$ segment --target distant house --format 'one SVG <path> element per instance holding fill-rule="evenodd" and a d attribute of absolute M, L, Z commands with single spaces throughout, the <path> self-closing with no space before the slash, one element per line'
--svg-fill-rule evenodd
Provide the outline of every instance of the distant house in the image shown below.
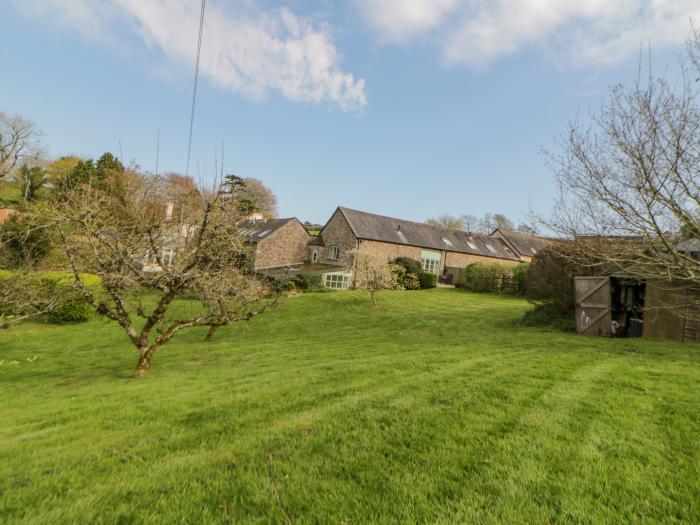
<path fill-rule="evenodd" d="M 551 244 L 552 240 L 542 237 L 528 234 L 515 230 L 498 228 L 492 232 L 490 236 L 501 239 L 505 243 L 525 262 L 530 262 L 537 253 Z"/>
<path fill-rule="evenodd" d="M 239 232 L 246 239 L 255 245 L 254 256 L 254 270 L 259 271 L 272 271 L 303 264 L 307 258 L 307 246 L 310 240 L 310 236 L 300 221 L 295 218 L 264 220 L 266 219 L 255 219 L 242 222 L 239 226 Z"/>
<path fill-rule="evenodd" d="M 448 281 L 462 269 L 474 262 L 497 262 L 509 265 L 515 265 L 521 263 L 521 257 L 501 238 L 461 231 L 374 214 L 342 207 L 338 207 L 317 237 L 310 241 L 308 258 L 310 262 L 329 266 L 324 273 L 324 285 L 331 288 L 346 288 L 352 284 L 354 269 L 354 252 L 365 253 L 392 260 L 401 255 L 420 261 L 424 270 L 441 276 Z"/>

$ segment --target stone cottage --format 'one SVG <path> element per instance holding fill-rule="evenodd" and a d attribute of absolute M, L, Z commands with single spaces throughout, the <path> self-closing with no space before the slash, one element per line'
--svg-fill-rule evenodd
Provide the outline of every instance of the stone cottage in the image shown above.
<path fill-rule="evenodd" d="M 503 239 L 368 213 L 339 206 L 317 236 L 308 243 L 308 262 L 325 266 L 323 277 L 324 286 L 332 288 L 346 288 L 352 284 L 354 269 L 354 252 L 370 254 L 391 260 L 401 255 L 420 261 L 424 270 L 434 273 L 449 282 L 462 269 L 474 262 L 496 262 L 509 265 L 517 265 L 523 260 Z"/>

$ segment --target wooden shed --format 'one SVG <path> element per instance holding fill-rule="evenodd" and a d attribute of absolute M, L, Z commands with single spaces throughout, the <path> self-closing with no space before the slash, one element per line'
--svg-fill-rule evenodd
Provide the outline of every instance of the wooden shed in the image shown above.
<path fill-rule="evenodd" d="M 700 341 L 700 292 L 689 285 L 641 282 L 614 276 L 575 277 L 576 326 L 579 333 L 600 336 L 653 337 L 686 341 Z"/>

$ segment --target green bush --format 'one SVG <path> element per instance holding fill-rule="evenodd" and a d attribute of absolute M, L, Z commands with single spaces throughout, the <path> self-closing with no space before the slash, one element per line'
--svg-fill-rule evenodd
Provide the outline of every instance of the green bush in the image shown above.
<path fill-rule="evenodd" d="M 74 297 L 72 298 L 67 298 L 65 302 L 61 302 L 55 309 L 48 313 L 46 320 L 50 323 L 79 322 L 84 322 L 89 320 L 92 313 L 92 309 L 88 303 L 82 298 Z"/>
<path fill-rule="evenodd" d="M 523 318 L 523 324 L 526 326 L 550 328 L 565 331 L 572 332 L 576 330 L 575 321 L 571 315 L 562 315 L 552 304 L 539 304 L 532 309 L 527 311 Z"/>
<path fill-rule="evenodd" d="M 396 267 L 397 282 L 404 290 L 416 290 L 424 287 L 422 284 L 421 276 L 423 272 L 420 262 L 408 257 L 403 256 L 396 258 L 393 262 Z"/>
<path fill-rule="evenodd" d="M 511 293 L 518 295 L 524 295 L 526 290 L 527 285 L 527 281 L 529 269 L 530 264 L 520 264 L 512 268 L 511 279 L 510 287 L 512 291 Z"/>
<path fill-rule="evenodd" d="M 489 292 L 496 293 L 501 292 L 504 288 L 504 281 L 507 285 L 511 277 L 511 272 L 510 268 L 504 265 L 496 263 L 487 263 L 477 262 L 469 265 L 465 270 L 465 288 L 472 291 L 479 292 Z"/>
<path fill-rule="evenodd" d="M 61 282 L 61 277 L 48 277 L 42 273 L 15 272 L 9 275 L 3 271 L 0 275 L 0 315 L 11 317 L 24 317 L 42 319 L 50 323 L 77 322 L 88 321 L 92 312 L 92 308 L 72 286 Z"/>
<path fill-rule="evenodd" d="M 297 274 L 283 282 L 283 289 L 294 290 L 305 292 L 318 291 L 323 289 L 322 282 L 322 278 L 321 274 L 309 273 L 307 274 Z"/>
<path fill-rule="evenodd" d="M 420 262 L 414 259 L 408 257 L 402 256 L 397 258 L 392 262 L 405 268 L 407 272 L 412 273 L 418 275 L 423 271 Z"/>
<path fill-rule="evenodd" d="M 526 298 L 534 303 L 550 305 L 560 316 L 573 316 L 575 308 L 574 277 L 578 275 L 590 275 L 590 268 L 586 268 L 583 257 L 574 245 L 560 244 L 539 251 L 532 261 L 529 267 L 525 291 Z"/>
<path fill-rule="evenodd" d="M 435 288 L 437 283 L 437 275 L 433 274 L 433 273 L 421 271 L 419 275 L 421 289 Z"/>

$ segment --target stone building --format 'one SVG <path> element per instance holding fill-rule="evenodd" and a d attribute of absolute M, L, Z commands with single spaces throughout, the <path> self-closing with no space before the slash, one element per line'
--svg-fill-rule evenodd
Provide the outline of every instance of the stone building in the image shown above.
<path fill-rule="evenodd" d="M 515 230 L 498 228 L 491 233 L 490 237 L 495 237 L 500 239 L 506 244 L 525 262 L 531 262 L 534 256 L 541 250 L 550 245 L 552 241 L 546 238 L 534 235 L 529 235 L 520 231 Z"/>
<path fill-rule="evenodd" d="M 269 220 L 259 219 L 246 221 L 241 223 L 239 229 L 241 235 L 255 245 L 254 258 L 254 267 L 256 271 L 270 272 L 300 265 L 306 262 L 307 256 L 307 247 L 311 238 L 299 220 L 295 218 Z"/>
<path fill-rule="evenodd" d="M 496 262 L 508 265 L 517 265 L 523 260 L 503 239 L 368 213 L 343 207 L 338 207 L 320 233 L 318 237 L 310 241 L 308 247 L 308 262 L 324 266 L 323 279 L 325 286 L 333 288 L 346 288 L 352 284 L 354 269 L 354 252 L 367 253 L 390 261 L 401 255 L 420 261 L 424 270 L 434 273 L 449 282 L 462 269 L 474 262 Z"/>

